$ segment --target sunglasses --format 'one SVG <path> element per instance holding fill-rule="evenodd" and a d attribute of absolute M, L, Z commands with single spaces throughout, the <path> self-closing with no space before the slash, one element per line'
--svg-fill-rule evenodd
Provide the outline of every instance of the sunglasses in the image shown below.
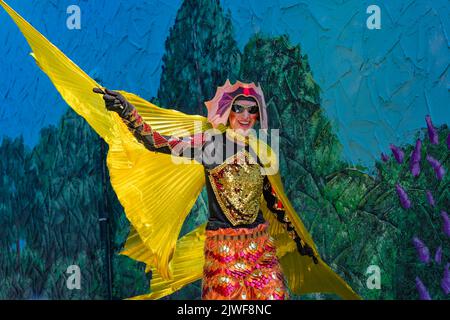
<path fill-rule="evenodd" d="M 231 110 L 236 113 L 240 113 L 244 112 L 245 108 L 250 114 L 256 114 L 259 112 L 259 108 L 257 105 L 249 106 L 244 106 L 237 104 L 233 104 Z"/>

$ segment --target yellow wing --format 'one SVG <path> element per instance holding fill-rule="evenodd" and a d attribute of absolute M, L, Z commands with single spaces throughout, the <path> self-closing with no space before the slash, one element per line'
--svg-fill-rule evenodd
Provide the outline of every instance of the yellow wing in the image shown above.
<path fill-rule="evenodd" d="M 176 242 L 183 222 L 204 185 L 204 177 L 203 168 L 198 164 L 173 164 L 169 155 L 150 152 L 137 142 L 126 126 L 116 114 L 106 111 L 102 97 L 92 92 L 92 88 L 100 86 L 69 59 L 56 47 L 4 2 L 0 1 L 1 5 L 16 23 L 33 50 L 32 54 L 40 68 L 46 73 L 63 98 L 109 145 L 107 160 L 113 187 L 127 215 L 145 247 L 148 260 L 165 279 L 171 278 L 169 263 L 174 253 Z M 122 92 L 152 126 L 163 134 L 178 134 L 182 128 L 187 132 L 193 132 L 195 124 L 207 129 L 208 125 L 205 118 L 198 116 L 189 116 L 177 111 L 159 108 L 135 95 Z"/>
<path fill-rule="evenodd" d="M 150 285 L 151 293 L 130 298 L 134 300 L 141 300 L 158 299 L 171 294 L 180 289 L 186 285 L 202 278 L 203 274 L 204 256 L 204 252 L 205 230 L 206 224 L 203 224 L 181 238 L 177 242 L 177 249 L 171 264 L 173 275 L 172 279 L 164 279 L 161 275 L 155 268 L 151 268 L 152 272 L 152 277 Z M 148 263 L 146 251 L 139 239 L 135 239 L 134 243 L 127 243 L 132 250 L 132 256 L 143 262 Z"/>

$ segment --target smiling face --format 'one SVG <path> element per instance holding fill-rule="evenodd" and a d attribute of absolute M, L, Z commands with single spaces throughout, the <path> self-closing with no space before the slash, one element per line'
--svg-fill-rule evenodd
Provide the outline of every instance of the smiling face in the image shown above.
<path fill-rule="evenodd" d="M 258 105 L 255 99 L 250 97 L 239 97 L 233 103 L 229 118 L 229 123 L 231 128 L 244 134 L 247 134 L 250 129 L 252 129 L 259 117 L 259 110 Z"/>

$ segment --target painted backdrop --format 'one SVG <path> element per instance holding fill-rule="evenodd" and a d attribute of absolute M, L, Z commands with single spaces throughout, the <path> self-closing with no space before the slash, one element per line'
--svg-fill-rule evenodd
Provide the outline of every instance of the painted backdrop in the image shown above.
<path fill-rule="evenodd" d="M 192 1 L 40 1 L 32 4 L 28 1 L 10 0 L 9 4 L 21 14 L 83 69 L 105 86 L 134 92 L 164 107 L 195 113 L 204 113 L 202 102 L 211 98 L 217 85 L 221 85 L 226 77 L 261 82 L 269 103 L 271 126 L 282 130 L 281 167 L 288 193 L 314 237 L 324 259 L 366 299 L 448 299 L 449 281 L 449 178 L 444 169 L 449 167 L 449 38 L 449 9 L 447 1 L 336 1 Z M 34 64 L 24 39 L 5 13 L 0 12 L 0 42 L 3 56 L 0 75 L 0 134 L 4 136 L 0 149 L 1 189 L 0 223 L 2 252 L 0 256 L 0 297 L 14 299 L 107 298 L 103 241 L 97 220 L 100 212 L 107 212 L 111 218 L 112 252 L 119 252 L 128 231 L 128 223 L 110 186 L 103 164 L 106 147 L 81 119 L 70 112 L 47 78 Z M 148 291 L 148 278 L 142 266 L 112 253 L 113 269 L 112 297 L 123 298 Z M 66 284 L 68 265 L 79 265 L 83 275 L 83 289 L 68 290 Z M 183 233 L 204 221 L 207 214 L 204 201 L 198 202 L 186 222 Z M 381 9 L 381 29 L 369 29 L 365 23 L 371 14 L 365 11 L 374 3 Z M 199 298 L 199 286 L 197 282 L 170 298 Z M 67 23 L 73 4 L 80 9 L 80 29 L 70 29 Z M 381 288 L 372 288 L 365 280 L 380 270 Z M 327 298 L 323 294 L 307 298 Z M 201 83 L 193 85 L 198 76 Z"/>

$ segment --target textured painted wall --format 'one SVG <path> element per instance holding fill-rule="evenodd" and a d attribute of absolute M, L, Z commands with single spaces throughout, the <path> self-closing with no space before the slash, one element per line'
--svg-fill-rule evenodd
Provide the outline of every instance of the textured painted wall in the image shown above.
<path fill-rule="evenodd" d="M 450 122 L 449 57 L 450 8 L 446 0 L 426 1 L 314 1 L 254 1 L 222 0 L 223 6 L 231 11 L 237 40 L 241 48 L 255 31 L 270 35 L 289 34 L 293 43 L 300 43 L 304 53 L 308 54 L 314 77 L 322 89 L 323 106 L 336 128 L 347 158 L 351 161 L 371 165 L 380 152 L 388 150 L 388 142 L 400 143 L 410 141 L 415 130 L 424 126 L 424 116 L 429 113 L 437 125 Z M 164 42 L 181 0 L 104 1 L 49 0 L 30 3 L 22 0 L 10 0 L 9 4 L 20 13 L 87 72 L 108 87 L 125 89 L 149 98 L 156 94 L 161 70 L 161 59 L 164 49 Z M 5 13 L 0 12 L 0 43 L 3 60 L 0 66 L 0 135 L 16 136 L 22 134 L 29 146 L 36 144 L 40 127 L 56 123 L 67 108 L 48 80 L 35 66 L 28 54 L 29 48 Z M 76 3 L 81 9 L 81 30 L 68 30 L 66 26 L 66 7 Z M 381 30 L 368 30 L 366 26 L 366 9 L 372 3 L 381 7 Z"/>

